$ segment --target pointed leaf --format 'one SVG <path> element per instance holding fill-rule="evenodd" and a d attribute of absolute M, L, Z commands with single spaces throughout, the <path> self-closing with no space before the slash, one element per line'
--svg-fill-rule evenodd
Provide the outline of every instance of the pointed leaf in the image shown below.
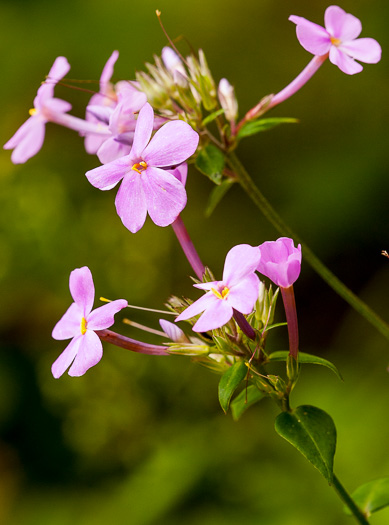
<path fill-rule="evenodd" d="M 247 373 L 247 368 L 244 361 L 239 361 L 230 367 L 223 375 L 220 380 L 218 390 L 219 397 L 219 401 L 224 412 L 227 413 L 232 395 L 242 380 L 246 377 Z"/>
<path fill-rule="evenodd" d="M 260 391 L 255 385 L 251 385 L 246 389 L 245 389 L 235 398 L 231 404 L 231 409 L 233 418 L 236 422 L 249 407 L 261 400 L 265 395 L 265 393 Z"/>
<path fill-rule="evenodd" d="M 299 407 L 291 413 L 287 412 L 283 412 L 277 416 L 275 423 L 275 428 L 278 434 L 290 443 L 305 456 L 331 484 L 333 475 L 333 458 L 335 453 L 336 443 L 336 429 L 333 420 L 327 413 L 320 409 L 309 405 L 304 405 Z"/>
<path fill-rule="evenodd" d="M 374 512 L 379 510 L 389 505 L 389 477 L 375 480 L 362 485 L 353 492 L 352 497 L 356 504 L 360 507 L 364 514 L 368 517 Z M 348 508 L 344 509 L 347 514 L 351 514 Z"/>
<path fill-rule="evenodd" d="M 315 364 L 327 367 L 334 372 L 339 379 L 343 381 L 343 379 L 339 371 L 335 365 L 329 361 L 323 358 L 309 354 L 301 352 L 299 352 L 298 358 L 300 363 L 304 364 L 308 363 L 309 364 Z M 268 356 L 269 361 L 286 361 L 288 354 L 289 356 L 289 351 L 276 351 Z"/>
<path fill-rule="evenodd" d="M 195 165 L 203 174 L 209 177 L 211 181 L 218 185 L 221 183 L 222 177 L 222 173 L 224 166 L 225 161 L 223 153 L 215 146 L 212 144 L 208 144 L 205 148 L 201 150 L 197 157 Z"/>
<path fill-rule="evenodd" d="M 218 117 L 224 113 L 224 109 L 220 109 L 216 111 L 207 116 L 202 122 L 202 125 L 205 126 L 207 125 Z"/>
<path fill-rule="evenodd" d="M 297 123 L 299 119 L 293 118 L 265 118 L 267 119 L 262 119 L 248 122 L 244 125 L 243 125 L 236 137 L 241 138 L 255 134 L 260 132 L 265 131 L 284 123 Z"/>
<path fill-rule="evenodd" d="M 230 188 L 234 182 L 230 179 L 226 179 L 219 185 L 215 186 L 211 192 L 205 212 L 205 215 L 208 219 L 216 207 Z"/>

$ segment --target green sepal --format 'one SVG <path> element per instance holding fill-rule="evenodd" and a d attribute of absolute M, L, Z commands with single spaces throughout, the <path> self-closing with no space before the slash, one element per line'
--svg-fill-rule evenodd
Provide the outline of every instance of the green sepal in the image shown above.
<path fill-rule="evenodd" d="M 233 418 L 236 421 L 245 413 L 248 408 L 259 401 L 265 397 L 265 393 L 261 391 L 254 385 L 250 385 L 245 389 L 232 401 L 231 406 L 231 410 Z"/>
<path fill-rule="evenodd" d="M 205 211 L 205 215 L 208 219 L 216 207 L 230 188 L 234 182 L 234 181 L 230 179 L 226 179 L 220 184 L 214 187 L 211 192 L 209 198 L 207 206 Z"/>
<path fill-rule="evenodd" d="M 227 413 L 230 403 L 231 398 L 234 392 L 238 386 L 243 380 L 246 376 L 248 370 L 244 361 L 238 361 L 227 370 L 223 375 L 220 380 L 218 390 L 219 401 L 222 408 L 225 413 Z"/>
<path fill-rule="evenodd" d="M 386 477 L 372 481 L 362 485 L 353 492 L 351 496 L 354 501 L 360 508 L 364 514 L 368 517 L 373 513 L 389 505 L 389 477 Z M 351 516 L 350 510 L 344 506 L 344 511 Z"/>
<path fill-rule="evenodd" d="M 331 483 L 333 476 L 333 462 L 336 446 L 336 429 L 333 420 L 327 413 L 320 409 L 313 406 L 305 405 L 299 407 L 292 412 L 283 412 L 277 416 L 275 423 L 275 429 L 280 436 L 290 443 L 305 457 L 310 461 L 315 468 Z"/>
<path fill-rule="evenodd" d="M 304 364 L 315 364 L 327 367 L 334 372 L 339 379 L 343 381 L 343 379 L 339 371 L 335 365 L 329 361 L 323 358 L 309 354 L 301 352 L 298 353 L 298 359 L 299 363 Z M 277 351 L 272 353 L 268 357 L 268 361 L 286 361 L 290 351 Z"/>
<path fill-rule="evenodd" d="M 218 185 L 222 182 L 222 173 L 224 168 L 225 160 L 223 153 L 215 146 L 212 144 L 208 144 L 205 148 L 201 150 L 196 159 L 195 164 L 199 171 L 205 175 L 213 182 Z"/>
<path fill-rule="evenodd" d="M 224 113 L 224 109 L 220 109 L 210 114 L 206 117 L 204 119 L 201 124 L 203 125 L 201 126 L 205 126 L 207 125 L 217 118 L 219 116 L 223 114 Z"/>
<path fill-rule="evenodd" d="M 253 135 L 260 132 L 266 131 L 284 123 L 295 123 L 300 122 L 295 118 L 267 118 L 253 121 L 249 121 L 242 126 L 238 133 L 237 137 L 238 139 L 249 136 Z"/>

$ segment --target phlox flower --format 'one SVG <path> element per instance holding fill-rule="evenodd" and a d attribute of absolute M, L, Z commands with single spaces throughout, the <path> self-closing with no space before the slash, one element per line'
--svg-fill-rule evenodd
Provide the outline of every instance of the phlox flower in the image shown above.
<path fill-rule="evenodd" d="M 261 255 L 258 249 L 244 244 L 233 247 L 228 253 L 225 262 L 222 281 L 217 281 L 193 285 L 208 292 L 192 304 L 177 317 L 175 321 L 187 320 L 202 312 L 204 312 L 193 327 L 193 331 L 202 332 L 219 328 L 228 322 L 234 314 L 234 309 L 246 315 L 251 313 L 259 294 L 259 279 L 255 272 L 259 262 Z"/>
<path fill-rule="evenodd" d="M 273 241 L 265 242 L 258 247 L 261 257 L 257 269 L 258 272 L 272 280 L 278 286 L 282 288 L 288 288 L 296 281 L 300 274 L 301 266 L 301 244 L 296 248 L 292 239 L 283 237 Z"/>
<path fill-rule="evenodd" d="M 134 234 L 143 226 L 148 212 L 155 225 L 167 226 L 173 223 L 186 204 L 186 192 L 183 184 L 169 170 L 184 162 L 196 151 L 199 139 L 198 134 L 186 123 L 182 121 L 172 121 L 165 124 L 155 133 L 154 137 L 150 140 L 154 123 L 154 113 L 152 107 L 147 103 L 142 108 L 137 119 L 133 142 L 130 154 L 87 172 L 86 176 L 92 185 L 102 190 L 112 189 L 118 182 L 122 181 L 115 202 L 117 212 L 125 226 Z"/>
<path fill-rule="evenodd" d="M 54 85 L 65 76 L 70 69 L 70 65 L 65 57 L 57 57 L 52 67 L 49 72 L 47 79 L 40 87 L 34 100 L 34 107 L 29 111 L 30 117 L 16 132 L 10 140 L 4 145 L 4 149 L 14 149 L 11 158 L 12 162 L 16 164 L 23 163 L 38 153 L 43 144 L 45 135 L 45 126 L 48 121 L 55 120 L 55 115 L 68 112 L 71 108 L 70 103 L 60 99 L 54 98 Z"/>
<path fill-rule="evenodd" d="M 360 20 L 337 6 L 329 6 L 325 12 L 325 28 L 298 16 L 293 15 L 288 18 L 297 25 L 296 31 L 299 42 L 308 52 L 318 56 L 329 54 L 329 58 L 332 63 L 336 65 L 345 73 L 351 75 L 360 72 L 363 68 L 356 60 L 368 63 L 376 63 L 380 61 L 381 57 L 381 48 L 377 41 L 371 38 L 357 38 L 363 29 Z"/>
<path fill-rule="evenodd" d="M 52 366 L 52 373 L 55 378 L 59 378 L 70 365 L 69 376 L 81 376 L 91 367 L 95 365 L 101 360 L 103 351 L 101 342 L 95 331 L 109 328 L 114 322 L 114 315 L 129 304 L 124 300 L 115 300 L 92 311 L 95 292 L 92 275 L 87 266 L 71 271 L 69 285 L 71 294 L 74 301 L 54 328 L 52 334 L 53 339 L 62 340 L 73 338 L 66 348 Z"/>

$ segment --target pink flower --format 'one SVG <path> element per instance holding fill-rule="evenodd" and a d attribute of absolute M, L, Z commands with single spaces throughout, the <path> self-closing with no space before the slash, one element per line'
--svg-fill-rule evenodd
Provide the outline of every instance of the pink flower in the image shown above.
<path fill-rule="evenodd" d="M 55 378 L 59 378 L 70 365 L 69 376 L 81 376 L 91 367 L 95 365 L 101 360 L 103 351 L 101 342 L 95 331 L 109 328 L 114 322 L 114 315 L 129 304 L 124 300 L 115 300 L 92 311 L 95 292 L 92 275 L 87 266 L 71 271 L 69 283 L 70 291 L 74 301 L 54 328 L 52 334 L 53 339 L 62 340 L 73 338 L 69 344 L 52 366 L 52 373 Z"/>
<path fill-rule="evenodd" d="M 40 87 L 34 100 L 34 108 L 29 110 L 30 117 L 16 132 L 10 140 L 4 145 L 4 149 L 14 149 L 11 158 L 13 163 L 17 164 L 25 162 L 39 152 L 43 144 L 45 135 L 45 126 L 48 121 L 54 120 L 56 115 L 64 113 L 71 109 L 71 105 L 67 102 L 60 99 L 54 98 L 54 85 L 65 76 L 69 70 L 70 66 L 65 57 L 57 57 L 52 67 L 49 72 L 47 79 Z"/>
<path fill-rule="evenodd" d="M 296 29 L 298 39 L 301 45 L 310 53 L 320 56 L 329 53 L 329 58 L 332 63 L 336 65 L 345 73 L 351 75 L 360 72 L 364 68 L 354 59 L 367 63 L 376 63 L 380 61 L 381 57 L 381 48 L 377 41 L 371 38 L 363 38 L 357 39 L 362 29 L 361 21 L 337 6 L 329 6 L 325 12 L 325 28 L 322 27 L 301 17 L 293 15 L 288 19 L 298 25 Z"/>
<path fill-rule="evenodd" d="M 289 238 L 283 237 L 273 241 L 266 242 L 258 246 L 261 256 L 257 269 L 258 272 L 272 280 L 278 286 L 282 288 L 288 288 L 296 281 L 299 276 L 301 268 L 301 244 L 295 249 L 293 240 Z"/>
<path fill-rule="evenodd" d="M 261 255 L 257 248 L 244 244 L 233 247 L 228 253 L 226 257 L 223 274 L 223 280 L 193 285 L 204 290 L 209 290 L 206 294 L 192 304 L 177 317 L 175 321 L 187 320 L 202 312 L 204 312 L 193 327 L 193 331 L 204 332 L 219 328 L 228 322 L 234 314 L 234 310 L 246 315 L 251 313 L 259 294 L 259 280 L 255 272 Z"/>
<path fill-rule="evenodd" d="M 143 226 L 148 212 L 155 225 L 167 226 L 173 223 L 186 204 L 186 192 L 183 183 L 173 174 L 168 170 L 181 164 L 195 152 L 199 141 L 199 136 L 188 124 L 182 121 L 172 121 L 165 124 L 155 133 L 154 137 L 150 140 L 154 123 L 154 115 L 152 107 L 147 102 L 141 110 L 137 120 L 133 142 L 130 154 L 92 170 L 85 174 L 92 185 L 102 190 L 112 189 L 118 182 L 122 181 L 115 201 L 117 212 L 125 226 L 134 234 Z"/>

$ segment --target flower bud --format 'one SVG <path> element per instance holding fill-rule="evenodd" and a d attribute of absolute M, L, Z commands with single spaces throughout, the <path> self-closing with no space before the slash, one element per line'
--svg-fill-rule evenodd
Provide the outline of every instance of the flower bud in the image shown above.
<path fill-rule="evenodd" d="M 218 88 L 218 97 L 221 105 L 224 110 L 226 118 L 229 122 L 235 122 L 238 115 L 238 105 L 233 86 L 229 83 L 227 79 L 224 78 L 220 80 Z"/>

